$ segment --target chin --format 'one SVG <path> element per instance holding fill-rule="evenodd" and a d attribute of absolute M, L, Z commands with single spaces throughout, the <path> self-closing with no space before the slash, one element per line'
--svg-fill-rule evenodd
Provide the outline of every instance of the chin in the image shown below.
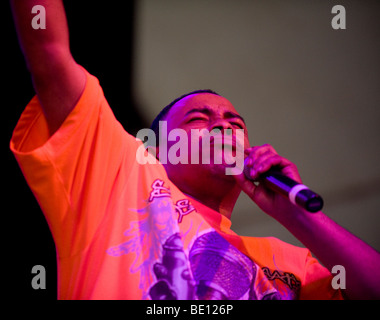
<path fill-rule="evenodd" d="M 208 165 L 208 171 L 212 176 L 212 178 L 216 178 L 219 180 L 231 181 L 235 181 L 234 177 L 231 175 L 226 174 L 226 169 L 230 167 L 233 167 L 233 165 L 223 164 L 214 164 L 212 165 Z"/>

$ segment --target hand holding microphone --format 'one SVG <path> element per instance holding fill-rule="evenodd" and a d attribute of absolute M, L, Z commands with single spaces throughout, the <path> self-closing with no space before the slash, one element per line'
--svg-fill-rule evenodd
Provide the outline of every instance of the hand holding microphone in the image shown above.
<path fill-rule="evenodd" d="M 285 175 L 278 170 L 275 170 L 276 164 L 266 172 L 258 176 L 252 177 L 251 172 L 252 165 L 248 165 L 249 158 L 247 157 L 244 162 L 244 174 L 247 179 L 261 183 L 267 188 L 287 198 L 292 203 L 308 211 L 313 213 L 321 210 L 323 206 L 323 200 L 320 195 L 311 190 L 306 186 L 296 181 Z M 273 152 L 274 150 L 272 147 L 268 146 L 271 152 L 265 151 L 264 155 L 273 153 L 273 158 L 281 158 Z M 265 147 L 255 147 L 250 149 L 263 148 Z"/>

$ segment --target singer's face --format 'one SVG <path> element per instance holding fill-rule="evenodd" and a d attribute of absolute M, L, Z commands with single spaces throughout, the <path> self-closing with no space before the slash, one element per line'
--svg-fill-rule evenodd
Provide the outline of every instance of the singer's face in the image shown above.
<path fill-rule="evenodd" d="M 180 128 L 190 133 L 192 129 L 206 129 L 211 132 L 214 129 L 219 129 L 223 132 L 226 129 L 232 129 L 234 136 L 236 129 L 243 129 L 245 134 L 247 148 L 249 147 L 247 131 L 244 119 L 239 114 L 229 100 L 223 97 L 209 93 L 198 93 L 187 96 L 176 103 L 171 109 L 166 117 L 169 133 L 171 129 Z"/>
<path fill-rule="evenodd" d="M 213 151 L 215 141 L 211 137 L 209 149 L 211 148 L 209 164 L 202 162 L 202 155 L 205 151 L 201 143 L 198 144 L 199 150 L 199 156 L 194 155 L 194 141 L 192 142 L 195 133 L 205 129 L 209 132 L 218 128 L 224 136 L 229 133 L 232 144 L 232 154 L 236 157 L 237 145 L 238 142 L 243 150 L 249 147 L 249 143 L 247 129 L 244 120 L 239 114 L 231 103 L 226 98 L 210 93 L 198 93 L 187 96 L 176 103 L 170 110 L 165 118 L 167 122 L 167 130 L 168 134 L 174 129 L 179 128 L 186 132 L 188 152 L 188 164 L 171 164 L 168 156 L 168 163 L 164 165 L 170 179 L 174 180 L 187 177 L 189 179 L 205 175 L 209 176 L 210 173 L 214 175 L 223 176 L 227 179 L 233 179 L 225 174 L 225 169 L 228 165 L 223 157 L 222 163 L 217 164 L 214 160 L 215 155 Z M 167 147 L 168 151 L 175 143 L 178 148 L 177 144 L 182 140 L 177 139 L 176 141 L 167 141 Z M 198 158 L 198 164 L 193 163 L 195 158 Z M 240 131 L 240 135 L 241 139 L 238 139 L 239 135 L 236 131 Z M 223 144 L 226 140 L 223 137 Z"/>

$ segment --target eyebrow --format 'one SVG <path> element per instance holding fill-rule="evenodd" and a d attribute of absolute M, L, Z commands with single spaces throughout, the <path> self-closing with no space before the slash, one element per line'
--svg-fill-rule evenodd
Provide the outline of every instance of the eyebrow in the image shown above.
<path fill-rule="evenodd" d="M 212 112 L 209 108 L 205 107 L 201 108 L 195 108 L 188 111 L 185 115 L 186 116 L 188 116 L 190 114 L 200 112 L 198 113 L 203 113 L 207 115 L 211 115 L 212 113 Z M 245 121 L 243 117 L 242 117 L 238 114 L 230 111 L 226 111 L 224 114 L 224 117 L 228 119 L 232 118 L 236 118 L 240 119 L 245 125 Z"/>

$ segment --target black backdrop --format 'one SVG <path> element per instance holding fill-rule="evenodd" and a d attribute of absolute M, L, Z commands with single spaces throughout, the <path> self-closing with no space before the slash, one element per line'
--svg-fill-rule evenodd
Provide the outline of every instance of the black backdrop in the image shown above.
<path fill-rule="evenodd" d="M 22 111 L 34 94 L 32 84 L 18 42 L 13 23 L 8 1 L 1 1 L 2 49 L 3 84 L 2 88 L 3 104 L 2 102 L 1 154 L 4 165 L 2 168 L 5 178 L 3 186 L 2 212 L 3 274 L 6 286 L 2 292 L 11 299 L 56 299 L 57 295 L 55 246 L 47 224 L 35 198 L 25 182 L 17 163 L 9 149 L 9 143 L 13 130 Z M 71 50 L 76 61 L 83 66 L 92 74 L 98 77 L 108 100 L 117 118 L 128 132 L 135 134 L 139 128 L 148 127 L 143 118 L 139 113 L 137 104 L 133 96 L 133 31 L 135 6 L 133 1 L 118 2 L 90 1 L 64 1 L 69 24 Z M 34 290 L 30 284 L 34 275 L 31 272 L 34 265 L 43 265 L 46 270 L 46 290 Z"/>

